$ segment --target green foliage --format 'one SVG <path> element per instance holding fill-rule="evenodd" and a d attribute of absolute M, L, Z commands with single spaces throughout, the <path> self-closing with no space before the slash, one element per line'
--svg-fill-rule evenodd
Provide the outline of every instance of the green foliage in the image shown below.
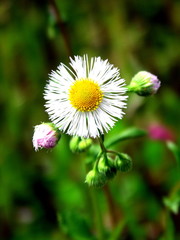
<path fill-rule="evenodd" d="M 84 215 L 79 212 L 74 211 L 68 212 L 68 211 L 63 214 L 61 214 L 59 215 L 59 219 L 60 229 L 61 227 L 63 231 L 73 239 L 76 240 L 95 240 L 95 238 L 91 235 L 91 231 L 88 225 L 88 223 Z"/>

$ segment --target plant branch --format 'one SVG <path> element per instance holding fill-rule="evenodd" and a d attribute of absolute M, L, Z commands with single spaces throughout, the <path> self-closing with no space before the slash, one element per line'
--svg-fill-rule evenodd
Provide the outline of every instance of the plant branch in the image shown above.
<path fill-rule="evenodd" d="M 70 44 L 70 39 L 67 28 L 65 23 L 62 19 L 61 15 L 55 0 L 49 0 L 50 7 L 53 12 L 54 15 L 56 19 L 57 26 L 59 27 L 60 31 L 62 34 L 63 39 L 68 55 L 70 56 L 74 55 L 72 53 L 71 42 Z"/>

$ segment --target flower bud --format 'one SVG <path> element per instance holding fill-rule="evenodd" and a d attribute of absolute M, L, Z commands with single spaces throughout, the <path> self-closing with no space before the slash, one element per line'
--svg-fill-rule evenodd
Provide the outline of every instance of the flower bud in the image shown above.
<path fill-rule="evenodd" d="M 42 124 L 35 126 L 35 128 L 33 138 L 33 145 L 36 151 L 40 148 L 45 148 L 47 149 L 55 147 L 60 139 L 61 135 L 59 129 L 55 127 L 56 126 L 52 123 L 42 123 Z"/>
<path fill-rule="evenodd" d="M 92 144 L 92 139 L 88 138 L 86 139 L 85 138 L 81 139 L 81 141 L 79 143 L 78 147 L 80 152 L 87 150 Z"/>
<path fill-rule="evenodd" d="M 96 169 L 92 169 L 91 172 L 90 170 L 86 176 L 86 180 L 85 181 L 89 186 L 100 187 L 104 186 L 104 183 L 105 185 L 107 178 L 106 180 L 106 176 L 102 173 L 98 172 Z"/>
<path fill-rule="evenodd" d="M 102 173 L 106 173 L 107 172 L 109 167 L 106 162 L 108 161 L 106 161 L 107 157 L 103 155 L 99 160 L 98 165 L 98 171 Z"/>
<path fill-rule="evenodd" d="M 171 129 L 166 126 L 159 124 L 151 124 L 148 129 L 149 131 L 148 130 L 149 134 L 149 137 L 154 140 L 169 141 L 175 141 L 175 137 L 174 134 Z"/>
<path fill-rule="evenodd" d="M 92 144 L 92 141 L 89 137 L 88 139 L 77 137 L 79 136 L 76 136 L 72 137 L 72 138 L 70 142 L 70 148 L 73 153 L 78 152 L 82 152 L 88 149 Z"/>
<path fill-rule="evenodd" d="M 78 152 L 78 145 L 80 141 L 80 137 L 76 136 L 75 136 L 71 138 L 70 143 L 70 148 L 73 153 Z"/>
<path fill-rule="evenodd" d="M 160 82 L 158 78 L 154 75 L 146 71 L 141 71 L 137 73 L 132 79 L 129 86 L 128 85 L 128 89 L 130 92 L 134 92 L 137 94 L 141 96 L 149 96 L 155 94 L 159 88 L 161 83 Z"/>
<path fill-rule="evenodd" d="M 101 173 L 105 174 L 108 179 L 109 177 L 109 179 L 114 177 L 116 173 L 117 172 L 116 167 L 113 166 L 113 160 L 105 155 L 103 155 L 100 159 L 98 165 L 98 171 Z"/>
<path fill-rule="evenodd" d="M 132 161 L 129 155 L 128 155 L 124 153 L 119 153 L 116 157 L 114 163 L 114 167 L 115 165 L 116 169 L 122 172 L 126 172 L 132 169 Z"/>

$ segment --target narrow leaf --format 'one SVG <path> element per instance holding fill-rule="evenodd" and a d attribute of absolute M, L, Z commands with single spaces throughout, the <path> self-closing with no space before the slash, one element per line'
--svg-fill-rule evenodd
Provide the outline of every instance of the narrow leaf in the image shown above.
<path fill-rule="evenodd" d="M 128 129 L 127 129 L 118 135 L 114 138 L 110 139 L 106 145 L 107 148 L 117 143 L 125 140 L 132 139 L 145 136 L 146 134 L 147 136 L 147 132 L 144 130 L 133 127 Z"/>

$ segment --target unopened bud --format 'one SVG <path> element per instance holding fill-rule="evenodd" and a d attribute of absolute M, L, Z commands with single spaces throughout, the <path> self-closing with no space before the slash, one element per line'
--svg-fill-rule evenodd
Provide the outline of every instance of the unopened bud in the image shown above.
<path fill-rule="evenodd" d="M 80 152 L 87 150 L 92 144 L 92 139 L 89 138 L 87 139 L 84 138 L 82 139 L 81 140 L 79 143 L 78 147 Z"/>
<path fill-rule="evenodd" d="M 51 148 L 55 147 L 60 139 L 61 135 L 59 129 L 55 127 L 56 126 L 52 123 L 42 123 L 42 124 L 35 126 L 35 128 L 33 138 L 33 145 L 36 151 L 39 149 L 44 148 L 48 149 Z"/>
<path fill-rule="evenodd" d="M 101 173 L 105 174 L 108 179 L 109 177 L 109 179 L 114 177 L 115 176 L 117 171 L 115 167 L 113 165 L 113 160 L 105 155 L 103 155 L 100 159 L 98 165 L 98 171 Z"/>
<path fill-rule="evenodd" d="M 76 136 L 75 136 L 71 138 L 70 143 L 70 148 L 73 153 L 78 152 L 78 145 L 80 141 L 80 137 Z"/>
<path fill-rule="evenodd" d="M 72 138 L 70 142 L 70 148 L 73 153 L 78 152 L 82 152 L 88 149 L 92 144 L 92 141 L 89 137 L 88 139 L 77 137 L 79 136 L 76 136 L 72 137 Z"/>
<path fill-rule="evenodd" d="M 122 172 L 126 172 L 132 169 L 132 161 L 129 155 L 128 155 L 124 153 L 119 153 L 116 157 L 114 163 L 114 167 L 115 165 L 116 169 Z"/>
<path fill-rule="evenodd" d="M 160 82 L 158 78 L 154 75 L 146 71 L 141 71 L 137 73 L 132 79 L 129 86 L 128 85 L 128 89 L 130 92 L 134 92 L 137 94 L 141 96 L 149 96 L 155 94 L 159 88 L 161 83 Z"/>
<path fill-rule="evenodd" d="M 86 176 L 86 180 L 85 181 L 89 186 L 100 187 L 104 186 L 105 182 L 106 184 L 106 180 L 107 180 L 105 175 L 99 172 L 95 169 L 92 169 L 91 172 L 90 170 Z"/>

